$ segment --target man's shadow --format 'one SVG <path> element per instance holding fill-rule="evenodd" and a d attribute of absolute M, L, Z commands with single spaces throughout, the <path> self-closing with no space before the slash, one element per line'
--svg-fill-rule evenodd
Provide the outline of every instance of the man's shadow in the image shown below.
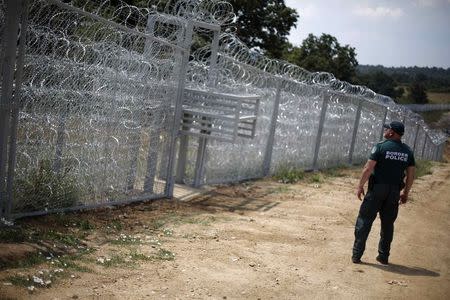
<path fill-rule="evenodd" d="M 383 265 L 371 263 L 363 262 L 364 265 L 366 265 L 374 267 L 379 269 L 382 270 L 390 272 L 409 276 L 421 276 L 438 277 L 441 275 L 438 273 L 424 268 L 418 267 L 411 267 L 395 264 L 390 263 L 389 265 Z"/>

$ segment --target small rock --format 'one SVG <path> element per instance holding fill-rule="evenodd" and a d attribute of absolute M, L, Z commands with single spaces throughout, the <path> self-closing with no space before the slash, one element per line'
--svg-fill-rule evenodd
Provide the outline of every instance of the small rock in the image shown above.
<path fill-rule="evenodd" d="M 255 267 L 256 264 L 252 262 L 250 263 L 249 264 L 250 267 Z"/>
<path fill-rule="evenodd" d="M 74 295 L 73 294 L 72 299 L 78 299 L 80 297 L 78 295 Z"/>

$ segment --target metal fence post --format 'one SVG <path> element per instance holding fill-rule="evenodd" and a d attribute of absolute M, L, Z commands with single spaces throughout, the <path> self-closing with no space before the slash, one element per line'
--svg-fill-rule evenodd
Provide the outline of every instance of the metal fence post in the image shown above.
<path fill-rule="evenodd" d="M 7 201 L 6 183 L 7 151 L 8 141 L 10 126 L 11 110 L 11 106 L 13 91 L 13 84 L 14 78 L 18 35 L 19 27 L 19 14 L 22 1 L 10 0 L 6 0 L 6 4 L 5 25 L 3 29 L 1 56 L 1 81 L 0 114 L 0 216 L 3 216 L 9 204 Z"/>
<path fill-rule="evenodd" d="M 194 181 L 193 184 L 194 187 L 198 187 L 201 185 L 201 181 L 203 176 L 203 172 L 206 154 L 207 138 L 203 137 L 199 137 L 199 143 L 198 147 L 197 156 L 195 167 Z"/>
<path fill-rule="evenodd" d="M 281 93 L 283 82 L 282 80 L 279 80 L 277 86 L 276 94 L 273 109 L 269 130 L 269 134 L 263 163 L 263 175 L 265 176 L 269 175 L 270 170 L 273 151 L 276 128 L 278 118 L 279 106 L 281 98 Z"/>
<path fill-rule="evenodd" d="M 360 119 L 362 107 L 363 99 L 359 99 L 359 101 L 356 114 L 353 130 L 351 145 L 349 151 L 348 164 L 351 165 L 352 165 L 353 160 L 353 156 L 356 140 Z"/>
<path fill-rule="evenodd" d="M 12 102 L 12 108 L 11 131 L 10 136 L 8 164 L 8 172 L 6 186 L 6 200 L 7 198 L 6 216 L 9 220 L 11 217 L 12 206 L 13 198 L 13 181 L 14 177 L 16 160 L 17 138 L 18 119 L 19 111 L 19 103 L 21 96 L 21 88 L 22 84 L 25 49 L 26 38 L 28 26 L 28 10 L 29 0 L 23 0 L 22 13 L 21 20 L 22 24 L 20 33 L 20 37 L 16 67 L 15 93 Z"/>
<path fill-rule="evenodd" d="M 419 124 L 417 124 L 416 127 L 415 137 L 414 139 L 413 150 L 414 152 L 416 148 L 417 138 L 418 138 Z"/>
<path fill-rule="evenodd" d="M 147 192 L 154 193 L 154 185 L 155 177 L 157 170 L 158 154 L 160 146 L 161 125 L 160 124 L 162 120 L 161 116 L 158 111 L 154 115 L 154 119 L 153 124 L 155 124 L 156 128 L 154 128 L 150 125 L 151 128 L 149 136 L 150 138 L 148 146 L 147 160 L 147 166 L 144 181 L 144 191 Z"/>
<path fill-rule="evenodd" d="M 187 65 L 189 60 L 190 50 L 191 45 L 193 36 L 193 21 L 191 20 L 187 22 L 185 34 L 184 43 L 184 52 L 181 56 L 181 59 L 179 71 L 179 80 L 175 102 L 174 109 L 174 116 L 172 124 L 171 135 L 169 145 L 167 171 L 167 180 L 165 190 L 165 195 L 170 198 L 173 196 L 174 184 L 175 179 L 173 175 L 174 168 L 174 164 L 176 148 L 176 141 L 180 125 L 180 121 L 182 116 L 182 108 L 185 83 L 186 79 Z"/>
<path fill-rule="evenodd" d="M 325 120 L 328 103 L 330 99 L 330 94 L 326 92 L 323 92 L 322 96 L 323 100 L 319 122 L 318 132 L 317 133 L 315 146 L 314 151 L 313 162 L 312 166 L 313 170 L 317 170 L 318 168 L 317 164 L 321 141 L 322 134 Z"/>
<path fill-rule="evenodd" d="M 176 176 L 176 183 L 184 183 L 184 179 L 186 166 L 188 147 L 189 141 L 189 136 L 185 134 L 184 134 L 180 136 L 180 139 L 177 165 Z M 182 125 L 182 130 L 187 132 L 190 128 L 187 126 Z M 192 116 L 189 114 L 184 114 L 187 120 L 188 119 Z M 188 121 L 183 121 L 183 125 L 184 124 L 188 123 Z"/>
<path fill-rule="evenodd" d="M 199 187 L 203 178 L 205 162 L 206 158 L 208 138 L 204 137 L 199 137 L 197 156 L 195 167 L 195 170 L 193 186 L 195 187 Z M 219 44 L 220 30 L 214 30 L 213 40 L 211 46 L 210 71 L 208 75 L 208 86 L 213 88 L 216 84 L 217 72 L 217 63 Z M 206 130 L 205 134 L 210 134 Z"/>
<path fill-rule="evenodd" d="M 384 115 L 381 128 L 380 139 L 378 140 L 383 140 L 384 134 L 384 125 L 386 122 L 388 110 L 388 108 L 384 106 Z"/>
<path fill-rule="evenodd" d="M 425 141 L 424 141 L 421 153 L 421 159 L 424 159 L 424 153 L 428 139 L 428 136 L 425 131 Z"/>

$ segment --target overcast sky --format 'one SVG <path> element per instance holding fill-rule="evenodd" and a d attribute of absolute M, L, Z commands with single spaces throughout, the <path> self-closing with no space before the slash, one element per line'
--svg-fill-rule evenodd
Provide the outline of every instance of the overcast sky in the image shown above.
<path fill-rule="evenodd" d="M 450 68 L 450 0 L 393 0 L 389 1 L 361 0 L 284 0 L 287 6 L 296 9 L 300 16 L 297 24 L 297 28 L 292 30 L 289 37 L 290 42 L 298 47 L 310 32 L 319 37 L 322 33 L 327 33 L 336 37 L 341 45 L 350 45 L 356 49 L 358 64 L 365 64 L 391 66 L 431 66 Z"/>

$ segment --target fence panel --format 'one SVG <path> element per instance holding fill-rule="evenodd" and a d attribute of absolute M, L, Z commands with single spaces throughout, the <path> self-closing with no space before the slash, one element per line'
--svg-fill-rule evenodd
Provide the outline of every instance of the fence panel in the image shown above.
<path fill-rule="evenodd" d="M 180 49 L 169 44 L 184 31 L 182 26 L 172 26 L 170 32 L 158 37 L 158 33 L 149 35 L 117 23 L 112 23 L 101 16 L 54 1 L 34 1 L 30 9 L 30 24 L 27 39 L 24 74 L 23 92 L 17 138 L 17 162 L 15 176 L 13 214 L 36 213 L 73 207 L 81 207 L 164 196 L 167 178 L 156 178 L 157 168 L 168 168 L 161 164 L 162 146 L 170 140 L 171 134 L 169 129 L 174 120 L 172 104 L 178 84 Z M 141 30 L 145 32 L 145 21 Z"/>

